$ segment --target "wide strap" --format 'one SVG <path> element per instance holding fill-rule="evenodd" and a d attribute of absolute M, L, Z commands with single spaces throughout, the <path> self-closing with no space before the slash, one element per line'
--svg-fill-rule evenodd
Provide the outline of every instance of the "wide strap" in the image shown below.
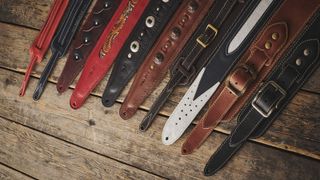
<path fill-rule="evenodd" d="M 90 53 L 94 47 L 100 36 L 107 25 L 110 21 L 113 15 L 117 9 L 120 3 L 120 0 L 97 0 L 91 12 L 87 18 L 85 22 L 79 31 L 76 35 L 69 51 L 69 55 L 63 70 L 59 78 L 56 86 L 59 93 L 62 93 L 67 90 L 69 86 L 72 82 L 75 79 L 82 69 Z"/>
<path fill-rule="evenodd" d="M 125 100 L 120 109 L 120 116 L 124 119 L 128 119 L 134 115 L 138 108 L 160 83 L 164 78 L 167 72 L 167 70 L 171 65 L 178 54 L 202 20 L 213 3 L 213 0 L 205 1 L 207 0 L 187 0 L 183 1 L 176 13 L 163 32 L 149 53 L 136 75 L 133 83 Z"/>
<path fill-rule="evenodd" d="M 168 22 L 176 11 L 180 4 L 182 0 L 175 0 L 167 1 L 164 0 L 160 1 L 151 1 L 134 29 L 127 40 L 118 56 L 115 61 L 108 83 L 103 94 L 102 101 L 103 105 L 107 107 L 112 106 L 120 95 L 122 91 L 134 75 L 140 66 L 155 42 L 156 41 Z"/>
<path fill-rule="evenodd" d="M 204 170 L 205 175 L 212 175 L 222 168 L 249 138 L 255 136 L 255 131 L 264 131 L 269 128 L 272 123 L 286 106 L 294 96 L 311 74 L 319 67 L 320 63 L 319 55 L 320 55 L 319 33 L 320 29 L 320 22 L 319 13 L 318 11 L 315 17 L 311 22 L 311 25 L 306 28 L 296 42 L 289 50 L 284 59 L 276 66 L 271 74 L 265 79 L 265 83 L 260 87 L 255 95 L 249 102 L 245 109 L 241 112 L 237 126 L 233 129 L 231 134 L 218 149 L 209 160 Z M 316 8 L 319 5 L 313 4 Z"/>
<path fill-rule="evenodd" d="M 52 6 L 47 19 L 45 23 L 42 27 L 39 34 L 38 35 L 31 46 L 29 50 L 30 56 L 30 62 L 27 68 L 24 79 L 21 86 L 20 92 L 20 96 L 24 96 L 30 77 L 31 73 L 36 62 L 40 63 L 43 59 L 44 56 L 49 48 L 50 44 L 55 33 L 58 27 L 69 2 L 69 0 L 55 0 Z"/>
<path fill-rule="evenodd" d="M 119 7 L 102 34 L 99 39 L 96 45 L 90 54 L 84 68 L 79 80 L 71 97 L 70 102 L 70 106 L 75 109 L 81 107 L 91 92 L 103 78 L 105 76 L 123 45 L 125 41 L 133 29 L 149 2 L 149 0 L 126 0 L 122 1 Z"/>
<path fill-rule="evenodd" d="M 240 57 L 250 44 L 271 15 L 273 11 L 277 8 L 280 3 L 279 1 L 267 0 L 262 0 L 260 1 L 254 1 L 246 5 L 246 10 L 240 15 L 236 15 L 240 17 L 240 18 L 223 43 L 221 43 L 219 48 L 210 58 L 210 63 L 213 63 L 217 66 L 220 73 L 226 73 L 222 71 L 227 71 Z M 184 132 L 206 103 L 208 98 L 215 90 L 220 85 L 219 81 L 198 98 L 194 99 L 198 86 L 205 72 L 207 72 L 206 68 L 203 68 L 184 96 L 167 121 L 162 132 L 162 142 L 167 145 L 174 143 Z M 199 67 L 200 70 L 203 67 Z M 215 78 L 213 75 L 211 78 Z"/>
<path fill-rule="evenodd" d="M 312 6 L 316 5 L 311 3 L 305 6 L 309 8 L 307 13 L 299 9 L 301 1 L 290 1 L 288 0 L 283 2 L 279 9 L 274 14 L 258 37 L 256 41 L 252 44 L 248 50 L 229 74 L 224 83 L 222 83 L 213 97 L 208 111 L 200 121 L 203 121 L 196 126 L 204 126 L 202 127 L 197 127 L 193 130 L 183 146 L 183 150 L 187 150 L 191 153 L 202 144 L 219 122 L 236 116 L 239 111 L 234 112 L 231 117 L 230 113 L 234 106 L 243 107 L 243 104 L 237 105 L 238 102 L 244 97 L 249 97 L 260 83 L 272 69 L 279 59 L 282 54 L 286 51 L 289 46 L 294 40 L 313 14 L 317 9 Z M 287 12 L 291 10 L 295 10 L 297 16 L 302 17 L 298 22 L 295 16 L 290 16 Z M 201 136 L 198 135 L 202 130 L 206 132 Z"/>
<path fill-rule="evenodd" d="M 65 13 L 62 21 L 53 39 L 51 46 L 52 55 L 48 63 L 42 73 L 39 81 L 33 95 L 33 100 L 39 100 L 45 88 L 47 81 L 57 62 L 59 58 L 65 55 L 69 47 L 74 36 L 76 31 L 80 25 L 92 1 L 90 0 L 71 0 Z"/>
<path fill-rule="evenodd" d="M 171 69 L 171 76 L 170 81 L 163 90 L 162 92 L 150 109 L 140 125 L 140 130 L 145 131 L 150 127 L 156 116 L 176 86 L 186 84 L 191 81 L 201 69 L 201 64 L 204 65 L 209 58 L 204 57 L 205 51 L 209 51 L 212 55 L 220 44 L 230 31 L 229 30 L 236 21 L 244 8 L 250 1 L 241 1 L 231 0 L 225 1 L 216 1 L 212 8 L 209 11 L 208 15 L 204 19 L 205 23 L 202 22 L 199 28 L 190 39 L 179 55 L 175 60 L 174 65 Z"/>

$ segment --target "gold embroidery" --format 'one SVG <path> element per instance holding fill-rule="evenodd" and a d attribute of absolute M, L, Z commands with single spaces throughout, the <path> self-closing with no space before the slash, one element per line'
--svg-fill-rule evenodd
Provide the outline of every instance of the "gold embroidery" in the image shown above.
<path fill-rule="evenodd" d="M 101 58 L 106 55 L 111 48 L 114 41 L 119 34 L 127 20 L 130 14 L 133 10 L 138 1 L 139 0 L 129 0 L 128 4 L 126 8 L 122 13 L 120 17 L 116 23 L 113 27 L 111 31 L 107 37 L 103 47 L 100 52 L 100 56 Z"/>

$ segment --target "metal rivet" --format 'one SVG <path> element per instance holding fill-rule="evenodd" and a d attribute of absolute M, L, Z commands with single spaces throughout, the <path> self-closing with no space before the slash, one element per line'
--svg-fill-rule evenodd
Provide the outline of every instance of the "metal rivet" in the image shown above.
<path fill-rule="evenodd" d="M 139 51 L 140 45 L 138 41 L 133 41 L 130 46 L 130 50 L 135 53 Z"/>
<path fill-rule="evenodd" d="M 90 40 L 88 36 L 85 36 L 84 39 L 84 43 L 89 43 Z"/>
<path fill-rule="evenodd" d="M 162 0 L 162 2 L 166 3 L 170 1 L 168 0 Z"/>
<path fill-rule="evenodd" d="M 153 70 L 154 68 L 153 64 L 152 66 L 151 64 L 150 69 Z"/>
<path fill-rule="evenodd" d="M 296 61 L 296 65 L 299 66 L 302 64 L 302 61 L 299 57 Z"/>
<path fill-rule="evenodd" d="M 160 8 L 158 7 L 157 6 L 156 11 L 160 11 Z"/>
<path fill-rule="evenodd" d="M 181 34 L 181 32 L 179 28 L 176 27 L 174 28 L 173 29 L 170 36 L 171 36 L 171 38 L 176 40 L 177 39 L 178 39 Z"/>
<path fill-rule="evenodd" d="M 130 52 L 127 57 L 130 59 L 132 58 L 132 54 Z"/>
<path fill-rule="evenodd" d="M 81 59 L 81 55 L 77 52 L 75 52 L 74 55 L 74 59 L 77 61 Z"/>
<path fill-rule="evenodd" d="M 272 35 L 272 39 L 275 40 L 277 40 L 279 38 L 279 34 L 277 33 L 273 33 Z"/>
<path fill-rule="evenodd" d="M 141 32 L 140 35 L 141 37 L 144 36 L 144 32 Z"/>
<path fill-rule="evenodd" d="M 155 24 L 155 18 L 153 16 L 149 16 L 146 18 L 146 22 L 145 23 L 148 28 L 152 28 Z"/>
<path fill-rule="evenodd" d="M 190 13 L 194 13 L 198 8 L 198 6 L 197 2 L 193 1 L 191 1 L 188 6 L 188 10 Z"/>
<path fill-rule="evenodd" d="M 163 54 L 161 53 L 157 53 L 154 59 L 154 62 L 159 65 L 163 62 L 164 58 Z"/>
<path fill-rule="evenodd" d="M 266 50 L 267 49 L 271 49 L 272 44 L 270 43 L 272 42 L 266 42 L 265 45 Z"/>
<path fill-rule="evenodd" d="M 99 19 L 94 19 L 94 26 L 98 26 L 100 24 Z"/>
<path fill-rule="evenodd" d="M 308 49 L 306 49 L 303 51 L 304 55 L 305 56 L 309 56 L 310 54 L 310 50 Z"/>
<path fill-rule="evenodd" d="M 109 7 L 109 2 L 108 1 L 104 3 L 106 4 L 104 5 L 106 9 L 107 8 Z"/>

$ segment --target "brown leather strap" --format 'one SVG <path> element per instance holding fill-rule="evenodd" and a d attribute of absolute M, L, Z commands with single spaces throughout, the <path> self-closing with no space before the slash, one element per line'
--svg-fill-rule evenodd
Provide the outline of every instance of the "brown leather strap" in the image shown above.
<path fill-rule="evenodd" d="M 123 119 L 127 119 L 133 116 L 138 108 L 160 83 L 166 75 L 168 69 L 178 54 L 197 27 L 213 3 L 213 0 L 186 0 L 188 1 L 183 1 L 178 10 L 161 35 L 159 39 L 155 44 L 137 73 L 132 86 L 120 110 L 120 115 Z"/>
<path fill-rule="evenodd" d="M 255 42 L 250 47 L 231 72 L 229 76 L 225 81 L 218 89 L 213 97 L 208 111 L 188 137 L 182 148 L 182 154 L 190 154 L 194 149 L 198 148 L 210 134 L 219 122 L 223 119 L 231 119 L 235 117 L 240 110 L 240 109 L 256 90 L 263 79 L 267 76 L 274 66 L 279 60 L 282 55 L 288 48 L 302 30 L 308 21 L 319 7 L 320 0 L 313 0 L 306 3 L 299 0 L 286 0 L 268 22 L 265 29 L 260 34 Z"/>

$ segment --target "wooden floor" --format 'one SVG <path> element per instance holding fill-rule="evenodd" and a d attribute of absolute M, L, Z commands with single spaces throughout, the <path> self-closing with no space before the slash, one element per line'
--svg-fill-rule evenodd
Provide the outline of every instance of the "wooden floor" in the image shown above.
<path fill-rule="evenodd" d="M 235 122 L 221 124 L 211 136 L 197 152 L 188 156 L 181 156 L 180 148 L 187 135 L 170 147 L 161 144 L 161 131 L 167 117 L 173 110 L 186 90 L 186 88 L 178 88 L 147 133 L 138 132 L 138 125 L 151 105 L 164 87 L 166 80 L 141 108 L 133 118 L 127 121 L 121 120 L 117 113 L 128 89 L 122 94 L 115 106 L 111 108 L 106 108 L 101 105 L 100 98 L 106 83 L 107 77 L 95 90 L 82 108 L 76 111 L 69 108 L 69 99 L 74 85 L 65 93 L 61 95 L 57 93 L 55 85 L 65 62 L 65 58 L 60 60 L 40 101 L 35 103 L 32 99 L 32 94 L 38 79 L 48 59 L 39 65 L 33 73 L 31 82 L 25 97 L 18 97 L 20 84 L 29 61 L 28 56 L 28 49 L 46 17 L 52 0 L 0 0 L 0 179 L 28 179 L 32 178 L 41 179 L 160 179 L 164 178 L 177 179 L 207 179 L 202 174 L 205 163 L 231 130 Z M 214 176 L 209 178 L 222 179 L 320 179 L 320 71 L 319 69 L 297 95 L 270 129 L 262 138 L 248 142 L 240 152 L 228 163 L 226 167 Z"/>

